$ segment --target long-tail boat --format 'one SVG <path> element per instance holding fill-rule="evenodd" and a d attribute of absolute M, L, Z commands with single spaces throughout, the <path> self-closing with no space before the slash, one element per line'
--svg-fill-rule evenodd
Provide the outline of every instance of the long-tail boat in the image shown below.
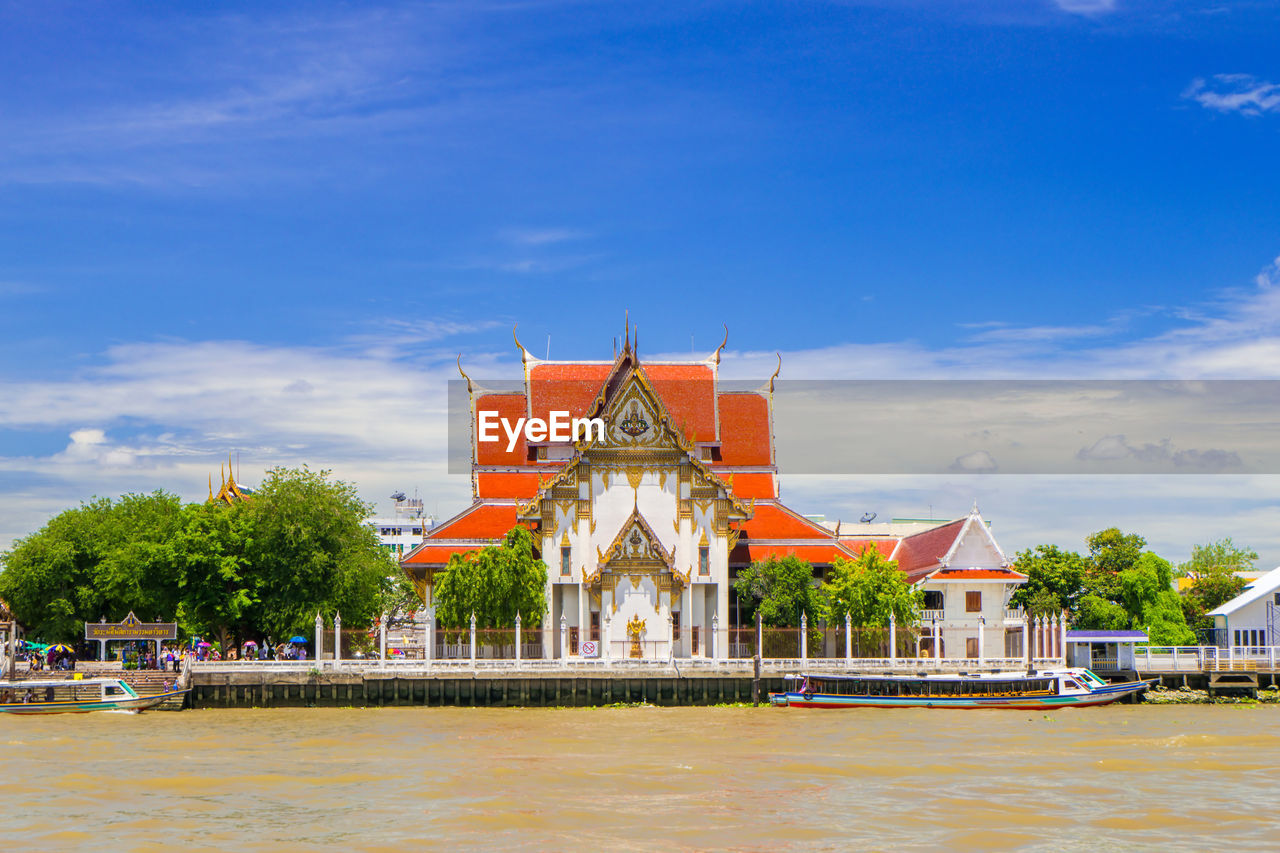
<path fill-rule="evenodd" d="M 1110 684 L 1085 668 L 1062 668 L 1038 671 L 934 673 L 859 675 L 798 674 L 785 677 L 794 682 L 795 690 L 768 694 L 772 704 L 787 707 L 810 708 L 902 707 L 1040 709 L 1102 705 L 1140 694 L 1151 686 L 1150 680 Z"/>

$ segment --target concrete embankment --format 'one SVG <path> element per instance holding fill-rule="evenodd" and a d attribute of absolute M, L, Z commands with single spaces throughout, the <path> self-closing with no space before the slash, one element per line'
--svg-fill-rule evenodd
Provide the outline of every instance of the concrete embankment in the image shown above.
<path fill-rule="evenodd" d="M 706 674 L 682 675 L 672 672 L 605 672 L 540 674 L 518 673 L 382 673 L 377 671 L 288 673 L 262 672 L 205 672 L 195 671 L 188 706 L 195 708 L 332 706 L 431 706 L 528 707 L 595 706 L 623 703 L 644 703 L 673 706 L 752 702 L 752 676 Z M 780 675 L 760 678 L 759 701 L 767 702 L 767 692 L 784 690 L 786 682 Z"/>

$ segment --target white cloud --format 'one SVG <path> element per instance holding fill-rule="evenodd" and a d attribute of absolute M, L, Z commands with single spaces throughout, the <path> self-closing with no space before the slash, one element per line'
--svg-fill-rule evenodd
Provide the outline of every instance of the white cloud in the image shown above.
<path fill-rule="evenodd" d="M 428 320 L 388 323 L 357 341 L 343 340 L 330 347 L 281 347 L 237 341 L 175 341 L 122 344 L 105 351 L 100 364 L 61 379 L 0 379 L 0 427 L 66 436 L 54 452 L 0 457 L 0 546 L 39 527 L 53 513 L 95 495 L 168 488 L 189 499 L 203 498 L 208 478 L 230 454 L 239 454 L 243 480 L 252 484 L 263 469 L 279 464 L 333 468 L 337 476 L 355 482 L 367 500 L 382 501 L 395 490 L 420 488 L 429 510 L 449 517 L 470 501 L 469 478 L 446 475 L 446 380 L 457 376 L 452 353 L 414 347 L 485 328 L 497 320 L 473 324 Z M 1102 477 L 947 476 L 833 478 L 831 490 L 784 471 L 784 489 L 798 494 L 797 508 L 854 518 L 868 509 L 899 515 L 922 513 L 931 502 L 948 515 L 965 512 L 976 495 L 1017 548 L 1040 541 L 1075 542 L 1091 529 L 1114 523 L 1140 530 L 1176 557 L 1193 543 L 1229 533 L 1280 562 L 1280 501 L 1280 477 L 1224 475 L 1152 480 L 1144 475 L 1111 478 L 1122 485 L 1113 490 Z M 1014 334 L 941 348 L 914 341 L 873 344 L 848 343 L 784 353 L 783 378 L 1280 378 L 1280 260 L 1260 272 L 1252 286 L 1187 316 L 1175 330 L 1119 344 L 1099 339 L 1084 348 L 1074 336 Z M 1193 440 L 1183 448 L 1162 444 L 1162 435 L 1127 440 L 1112 430 L 1116 454 L 1157 453 L 1196 471 L 1230 462 Z M 763 382 L 776 367 L 774 352 L 726 351 L 721 375 Z M 464 360 L 473 377 L 519 375 L 515 348 L 500 353 L 472 352 Z M 1004 439 L 992 435 L 986 459 L 957 452 L 959 471 L 986 470 L 1018 451 Z M 1187 524 L 1188 510 L 1201 504 L 1220 508 L 1200 526 Z M 1105 456 L 1096 433 L 1075 445 Z"/>
<path fill-rule="evenodd" d="M 1247 74 L 1218 74 L 1207 80 L 1203 78 L 1196 78 L 1183 93 L 1182 98 L 1193 100 L 1206 108 L 1225 113 L 1232 112 L 1255 116 L 1270 112 L 1280 112 L 1280 84 L 1275 84 Z"/>
<path fill-rule="evenodd" d="M 1103 14 L 1115 11 L 1117 7 L 1117 0 L 1053 0 L 1056 6 L 1062 10 L 1074 14 L 1087 15 L 1094 15 Z"/>

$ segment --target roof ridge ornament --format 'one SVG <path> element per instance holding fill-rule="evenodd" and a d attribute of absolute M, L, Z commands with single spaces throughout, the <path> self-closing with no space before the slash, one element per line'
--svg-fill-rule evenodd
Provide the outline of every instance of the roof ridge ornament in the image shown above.
<path fill-rule="evenodd" d="M 467 373 L 463 369 L 461 365 L 461 353 L 459 353 L 457 357 L 457 367 L 459 374 L 466 380 L 469 395 L 473 392 L 473 384 L 471 379 Z"/>
<path fill-rule="evenodd" d="M 724 338 L 721 344 L 715 350 L 711 358 L 715 365 L 719 366 L 721 358 L 721 353 L 727 344 L 728 338 L 728 331 L 727 324 L 723 324 L 724 330 Z"/>
<path fill-rule="evenodd" d="M 530 357 L 527 350 L 520 342 L 516 333 L 517 329 L 518 323 L 513 323 L 513 331 L 512 329 L 513 338 L 522 355 L 522 364 L 527 363 Z"/>
<path fill-rule="evenodd" d="M 774 384 L 781 371 L 782 363 L 780 352 L 776 352 L 777 360 L 777 367 L 769 380 L 769 392 L 771 396 L 774 391 Z"/>

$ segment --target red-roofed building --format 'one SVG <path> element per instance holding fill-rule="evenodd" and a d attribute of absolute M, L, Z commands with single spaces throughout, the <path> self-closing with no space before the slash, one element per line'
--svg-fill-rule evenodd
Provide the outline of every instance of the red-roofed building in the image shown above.
<path fill-rule="evenodd" d="M 531 529 L 539 556 L 548 564 L 547 613 L 540 630 L 530 632 L 548 658 L 579 655 L 592 640 L 602 656 L 721 657 L 741 653 L 721 630 L 744 623 L 732 584 L 740 570 L 757 561 L 796 555 L 814 566 L 815 583 L 839 560 L 852 560 L 870 548 L 898 562 L 932 601 L 952 587 L 978 591 L 984 617 L 998 599 L 1002 621 L 1011 585 L 1021 581 L 998 550 L 976 515 L 911 534 L 847 534 L 799 514 L 779 500 L 772 431 L 773 379 L 752 392 L 722 390 L 718 383 L 719 349 L 709 358 L 681 363 L 642 362 L 630 337 L 611 362 L 564 363 L 539 360 L 522 348 L 524 391 L 488 391 L 469 380 L 473 505 L 428 532 L 401 564 L 429 605 L 436 576 L 453 556 L 497 543 L 517 523 Z M 600 421 L 579 435 L 548 436 L 546 428 L 516 433 L 528 418 L 547 424 L 557 417 Z M 958 615 L 954 624 L 926 626 L 958 641 L 966 618 Z"/>

